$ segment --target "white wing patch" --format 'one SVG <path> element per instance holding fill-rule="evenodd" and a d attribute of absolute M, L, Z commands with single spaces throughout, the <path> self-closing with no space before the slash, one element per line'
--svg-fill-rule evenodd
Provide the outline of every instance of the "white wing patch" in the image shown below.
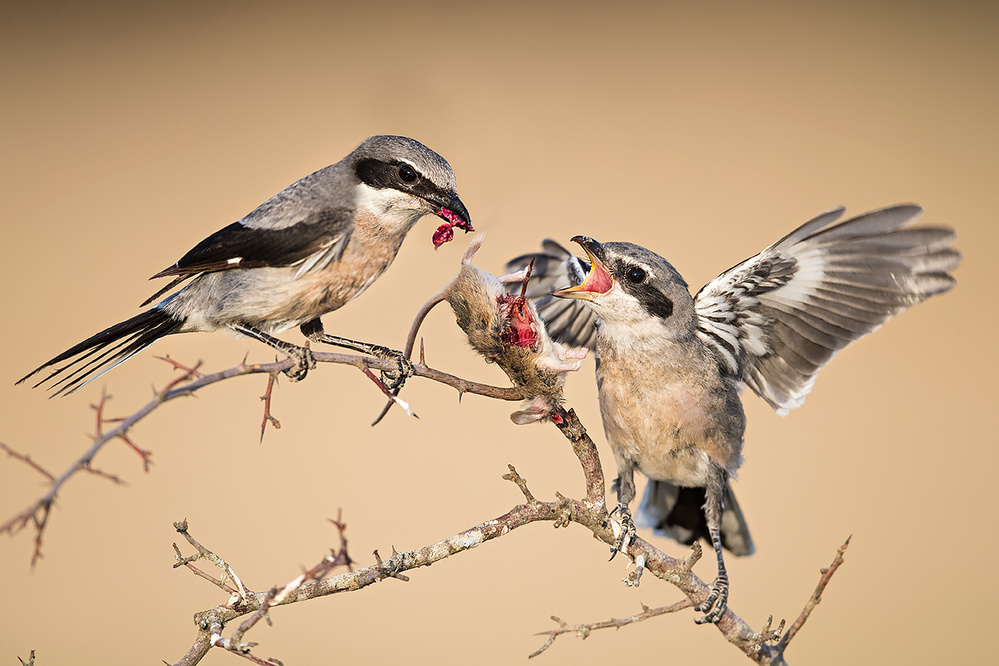
<path fill-rule="evenodd" d="M 802 404 L 822 366 L 850 342 L 874 330 L 905 309 L 953 286 L 954 280 L 947 272 L 958 265 L 961 255 L 951 247 L 955 237 L 952 230 L 941 228 L 909 228 L 922 209 L 913 205 L 900 205 L 868 213 L 833 225 L 842 212 L 841 208 L 816 217 L 757 255 L 741 263 L 709 282 L 695 297 L 697 335 L 715 355 L 722 370 L 741 379 L 781 414 Z"/>
<path fill-rule="evenodd" d="M 301 265 L 296 272 L 294 277 L 296 280 L 312 270 L 320 271 L 327 267 L 334 259 L 339 259 L 342 255 L 344 248 L 342 243 L 340 243 L 342 236 L 337 236 L 324 245 L 321 249 L 303 260 Z"/>
<path fill-rule="evenodd" d="M 704 287 L 695 298 L 695 311 L 697 315 L 697 333 L 701 340 L 717 351 L 726 370 L 731 374 L 740 374 L 745 355 L 764 356 L 770 351 L 765 330 L 767 319 L 757 310 L 762 294 L 787 284 L 789 276 L 779 281 L 771 279 L 772 268 L 776 262 L 782 262 L 786 269 L 793 265 L 793 260 L 789 260 L 767 250 L 723 274 Z"/>

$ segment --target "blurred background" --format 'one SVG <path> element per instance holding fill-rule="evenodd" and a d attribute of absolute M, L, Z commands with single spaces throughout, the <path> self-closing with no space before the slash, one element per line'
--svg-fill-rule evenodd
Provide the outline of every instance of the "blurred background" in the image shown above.
<path fill-rule="evenodd" d="M 791 663 L 981 663 L 991 653 L 996 578 L 994 389 L 996 316 L 988 267 L 997 260 L 993 196 L 997 179 L 997 6 L 993 3 L 590 3 L 335 3 L 177 2 L 145 8 L 129 3 L 40 3 L 6 7 L 0 27 L 2 283 L 1 440 L 58 474 L 88 446 L 96 399 L 107 390 L 109 416 L 129 415 L 175 375 L 155 354 L 216 370 L 275 356 L 259 343 L 222 334 L 174 336 L 68 398 L 51 400 L 12 381 L 82 338 L 127 317 L 159 286 L 145 279 L 294 180 L 339 159 L 370 134 L 397 133 L 415 137 L 449 159 L 476 227 L 489 235 L 476 263 L 491 272 L 548 236 L 565 242 L 574 234 L 638 242 L 669 258 L 695 288 L 821 211 L 843 203 L 852 214 L 901 201 L 922 203 L 925 223 L 956 226 L 965 258 L 955 291 L 918 307 L 852 346 L 823 371 L 804 408 L 782 419 L 747 392 L 746 461 L 735 488 L 754 532 L 758 554 L 730 562 L 731 607 L 758 630 L 769 614 L 793 622 L 840 543 L 854 535 L 845 564 L 787 655 Z M 191 615 L 225 600 L 214 587 L 173 565 L 174 521 L 187 517 L 194 535 L 229 561 L 253 590 L 284 584 L 338 543 L 327 519 L 343 508 L 352 557 L 369 565 L 372 552 L 418 548 L 503 513 L 523 498 L 502 476 L 513 462 L 539 498 L 583 494 L 581 475 L 568 445 L 552 426 L 515 427 L 507 417 L 514 407 L 413 379 L 405 394 L 421 419 L 394 412 L 372 429 L 384 398 L 353 368 L 323 365 L 300 384 L 280 383 L 272 408 L 283 427 L 259 442 L 264 377 L 238 378 L 164 407 L 133 430 L 135 443 L 154 452 L 151 472 L 120 442 L 106 447 L 95 466 L 126 479 L 128 488 L 80 475 L 61 494 L 44 539 L 44 559 L 31 571 L 32 531 L 0 539 L 4 604 L 0 651 L 5 664 L 36 649 L 39 664 L 175 662 L 196 638 Z M 520 663 L 541 644 L 553 613 L 570 622 L 600 621 L 678 600 L 677 590 L 649 576 L 637 590 L 619 582 L 628 570 L 582 528 L 535 524 L 400 581 L 278 610 L 249 634 L 259 656 L 286 663 Z M 325 319 L 327 331 L 400 347 L 416 309 L 456 273 L 467 238 L 432 251 L 433 218 L 418 223 L 391 269 L 360 299 Z M 558 639 L 539 664 L 605 664 L 614 659 L 746 663 L 743 655 L 687 612 L 623 629 Z M 500 384 L 502 375 L 473 356 L 444 307 L 423 328 L 429 364 L 471 378 Z M 12 516 L 45 492 L 43 477 L 7 456 L 0 458 L 0 520 Z M 568 398 L 598 442 L 611 476 L 589 361 L 568 384 Z M 696 570 L 710 581 L 714 565 L 708 556 Z M 685 557 L 688 549 L 660 540 L 666 552 Z M 204 663 L 235 663 L 217 650 Z"/>

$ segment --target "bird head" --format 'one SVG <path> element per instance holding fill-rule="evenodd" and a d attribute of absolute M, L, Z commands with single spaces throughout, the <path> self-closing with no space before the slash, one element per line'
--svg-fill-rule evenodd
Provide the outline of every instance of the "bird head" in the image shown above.
<path fill-rule="evenodd" d="M 348 157 L 358 181 L 358 208 L 368 210 L 386 225 L 406 232 L 422 216 L 428 214 L 436 215 L 446 221 L 434 232 L 433 241 L 435 248 L 453 239 L 453 227 L 473 232 L 468 211 L 456 193 L 456 179 L 450 166 L 444 158 L 417 141 L 403 136 L 380 135 L 367 139 Z"/>
<path fill-rule="evenodd" d="M 581 284 L 555 291 L 553 297 L 585 300 L 593 309 L 605 326 L 652 326 L 657 329 L 688 330 L 693 320 L 693 302 L 683 278 L 665 259 L 646 249 L 630 243 L 600 243 L 589 237 L 577 236 L 571 239 L 580 245 L 586 253 L 590 266 L 589 271 Z"/>

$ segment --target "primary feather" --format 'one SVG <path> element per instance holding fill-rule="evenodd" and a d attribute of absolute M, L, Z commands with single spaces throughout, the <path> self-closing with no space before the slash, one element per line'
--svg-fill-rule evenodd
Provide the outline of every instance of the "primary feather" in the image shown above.
<path fill-rule="evenodd" d="M 833 225 L 843 212 L 842 208 L 818 216 L 753 257 L 720 274 L 695 295 L 697 335 L 714 352 L 725 372 L 738 376 L 781 415 L 802 404 L 822 366 L 851 341 L 873 331 L 902 310 L 953 287 L 955 279 L 946 272 L 957 266 L 961 255 L 951 248 L 956 234 L 945 228 L 908 228 L 923 210 L 916 205 L 900 205 L 871 212 Z"/>

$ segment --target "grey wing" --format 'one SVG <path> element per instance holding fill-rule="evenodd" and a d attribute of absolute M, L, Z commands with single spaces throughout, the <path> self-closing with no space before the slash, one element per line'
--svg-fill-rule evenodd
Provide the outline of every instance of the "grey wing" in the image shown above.
<path fill-rule="evenodd" d="M 715 354 L 723 371 L 738 376 L 781 415 L 802 404 L 822 366 L 851 341 L 873 331 L 895 315 L 930 296 L 950 290 L 956 282 L 948 272 L 960 263 L 960 254 L 952 248 L 956 237 L 953 229 L 929 227 L 909 228 L 923 210 L 917 205 L 900 205 L 874 211 L 833 225 L 844 209 L 834 209 L 809 221 L 757 255 L 724 272 L 701 289 L 695 297 L 698 336 Z"/>
<path fill-rule="evenodd" d="M 534 267 L 526 295 L 535 304 L 549 334 L 555 340 L 571 347 L 586 347 L 593 350 L 596 333 L 596 318 L 592 310 L 580 300 L 555 298 L 551 295 L 553 291 L 581 284 L 590 268 L 588 263 L 579 259 L 568 250 L 553 240 L 547 238 L 542 244 L 542 252 L 522 255 L 507 263 L 506 270 L 511 273 L 526 267 L 533 259 Z M 510 290 L 519 288 L 514 284 Z"/>
<path fill-rule="evenodd" d="M 299 266 L 296 278 L 312 270 L 320 270 L 341 257 L 352 230 L 352 211 L 347 208 L 331 208 L 327 207 L 303 214 L 295 224 L 280 226 L 265 226 L 251 216 L 235 222 L 204 239 L 173 265 L 156 274 L 152 278 L 175 276 L 174 280 L 143 303 L 148 304 L 181 282 L 202 273 L 226 270 L 268 267 Z"/>

